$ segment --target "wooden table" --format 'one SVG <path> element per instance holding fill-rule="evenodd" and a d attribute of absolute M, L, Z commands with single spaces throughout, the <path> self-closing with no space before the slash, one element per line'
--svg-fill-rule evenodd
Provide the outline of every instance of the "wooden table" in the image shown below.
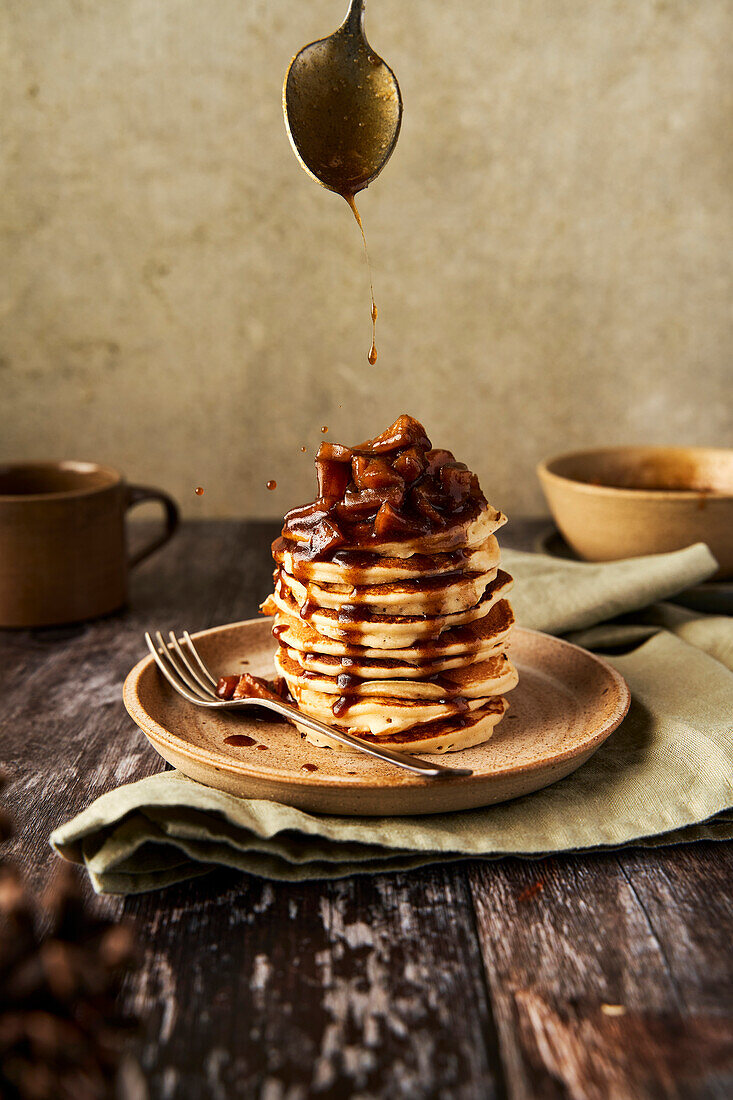
<path fill-rule="evenodd" d="M 733 1093 L 733 902 L 733 853 L 730 845 L 702 843 L 668 849 L 522 860 L 447 864 L 416 872 L 291 885 L 220 873 L 151 895 L 98 902 L 106 912 L 124 912 L 137 922 L 145 963 L 126 983 L 123 1000 L 145 1018 L 138 1053 L 153 1099 L 259 1097 L 263 1100 L 357 1097 L 362 1100 L 523 1098 L 730 1097 Z M 139 569 L 132 584 L 132 610 L 93 624 L 25 632 L 0 632 L 0 689 L 4 713 L 3 754 L 14 782 L 6 793 L 19 830 L 10 846 L 40 887 L 56 863 L 47 843 L 50 830 L 111 787 L 159 771 L 163 763 L 132 725 L 121 703 L 124 674 L 144 653 L 142 630 L 151 626 L 199 629 L 253 616 L 270 585 L 272 523 L 217 522 L 186 525 L 170 546 Z M 514 523 L 505 530 L 504 545 L 531 547 L 538 523 Z"/>

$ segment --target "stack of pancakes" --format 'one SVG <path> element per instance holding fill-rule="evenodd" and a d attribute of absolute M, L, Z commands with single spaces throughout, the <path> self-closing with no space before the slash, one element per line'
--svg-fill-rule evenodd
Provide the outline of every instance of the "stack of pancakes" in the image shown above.
<path fill-rule="evenodd" d="M 276 619 L 272 630 L 279 644 L 274 664 L 300 710 L 359 737 L 409 751 L 447 752 L 486 741 L 506 710 L 504 694 L 517 684 L 517 674 L 505 651 L 514 616 L 506 597 L 512 578 L 499 568 L 500 552 L 494 533 L 506 519 L 487 504 L 474 476 L 447 451 L 433 451 L 421 425 L 405 415 L 381 435 L 354 449 L 323 444 L 317 459 L 320 495 L 314 504 L 287 514 L 282 536 L 273 543 L 275 590 L 261 608 Z M 311 743 L 345 748 L 324 736 L 303 730 Z"/>

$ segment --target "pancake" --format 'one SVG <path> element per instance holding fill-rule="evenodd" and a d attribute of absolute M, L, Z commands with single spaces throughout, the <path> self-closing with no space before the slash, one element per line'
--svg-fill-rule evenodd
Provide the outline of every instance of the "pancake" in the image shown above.
<path fill-rule="evenodd" d="M 502 718 L 507 708 L 506 701 L 501 697 L 495 697 L 485 702 L 483 706 L 461 717 L 414 726 L 406 732 L 384 736 L 377 736 L 365 733 L 360 734 L 361 739 L 409 753 L 430 753 L 441 754 L 470 747 L 489 740 L 495 727 Z M 322 747 L 330 747 L 336 751 L 357 753 L 360 751 L 298 726 L 308 743 Z M 343 728 L 332 722 L 338 728 Z"/>
<path fill-rule="evenodd" d="M 304 670 L 297 659 L 297 652 L 281 646 L 275 658 L 276 669 L 285 679 L 294 698 L 299 687 L 330 695 L 335 700 L 347 695 L 358 699 L 371 696 L 434 701 L 455 696 L 471 698 L 484 698 L 509 691 L 517 684 L 517 673 L 506 655 L 500 653 L 484 661 L 470 663 L 452 671 L 447 671 L 429 679 L 380 679 L 370 680 L 356 675 L 350 670 L 341 669 L 339 675 L 325 675 Z"/>
<path fill-rule="evenodd" d="M 437 639 L 445 630 L 470 623 L 487 615 L 496 601 L 504 597 L 512 585 L 512 577 L 500 569 L 495 579 L 489 584 L 479 602 L 467 610 L 444 615 L 420 616 L 373 615 L 357 606 L 352 612 L 349 604 L 348 619 L 344 617 L 344 607 L 339 611 L 327 608 L 315 607 L 305 615 L 307 621 L 320 634 L 359 645 L 383 650 L 400 649 L 412 646 L 419 641 Z M 277 585 L 272 600 L 279 610 L 294 617 L 303 617 L 304 612 L 290 594 L 282 591 L 282 585 Z"/>
<path fill-rule="evenodd" d="M 494 569 L 499 565 L 500 551 L 496 537 L 492 534 L 475 550 L 458 550 L 432 555 L 416 554 L 406 558 L 382 555 L 376 552 L 338 551 L 330 561 L 308 560 L 298 556 L 297 543 L 280 537 L 273 544 L 273 557 L 275 562 L 300 581 L 313 581 L 326 584 L 376 585 L 461 571 L 480 573 Z"/>
<path fill-rule="evenodd" d="M 486 539 L 507 522 L 507 516 L 487 505 L 471 508 L 466 518 L 458 518 L 442 527 L 427 534 L 395 540 L 383 539 L 370 540 L 368 544 L 347 541 L 340 548 L 345 551 L 363 551 L 367 549 L 382 556 L 400 558 L 408 558 L 416 554 L 432 555 L 457 550 L 471 550 L 480 547 Z M 288 536 L 297 543 L 305 543 L 309 540 L 293 529 Z"/>
<path fill-rule="evenodd" d="M 407 699 L 400 700 L 385 696 L 363 697 L 355 698 L 345 715 L 340 717 L 333 712 L 333 696 L 297 687 L 294 697 L 298 706 L 312 716 L 327 724 L 336 724 L 356 735 L 366 732 L 379 736 L 403 732 L 416 725 L 453 717 L 478 708 L 487 702 L 487 698 L 469 699 L 462 704 L 455 700 L 438 701 Z"/>
<path fill-rule="evenodd" d="M 345 605 L 369 609 L 370 614 L 407 616 L 452 614 L 472 608 L 479 602 L 490 583 L 496 579 L 497 568 L 483 573 L 461 572 L 374 585 L 355 586 L 338 584 L 301 583 L 281 566 L 277 575 L 278 579 L 301 608 L 308 601 L 316 604 L 319 609 L 339 609 Z"/>
<path fill-rule="evenodd" d="M 276 616 L 272 633 L 281 643 L 300 652 L 315 662 L 322 657 L 333 658 L 351 657 L 359 661 L 369 662 L 363 666 L 369 669 L 368 676 L 377 677 L 384 661 L 388 668 L 397 668 L 392 662 L 402 662 L 409 675 L 418 675 L 412 669 L 424 669 L 426 676 L 448 667 L 445 662 L 462 662 L 467 655 L 481 659 L 506 642 L 514 620 L 510 604 L 506 599 L 499 600 L 485 617 L 463 627 L 456 627 L 445 631 L 437 638 L 402 649 L 383 650 L 351 644 L 319 634 L 313 627 L 297 616 L 282 612 L 271 595 L 262 605 L 263 613 Z"/>

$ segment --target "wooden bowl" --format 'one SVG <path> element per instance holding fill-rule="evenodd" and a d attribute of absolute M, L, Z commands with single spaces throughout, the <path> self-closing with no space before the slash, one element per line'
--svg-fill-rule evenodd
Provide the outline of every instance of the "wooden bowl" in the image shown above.
<path fill-rule="evenodd" d="M 589 561 L 607 561 L 676 550 L 701 541 L 707 544 L 719 563 L 718 578 L 733 577 L 733 449 L 649 446 L 604 448 L 568 453 L 539 464 L 537 472 L 552 514 L 565 540 L 580 557 Z"/>

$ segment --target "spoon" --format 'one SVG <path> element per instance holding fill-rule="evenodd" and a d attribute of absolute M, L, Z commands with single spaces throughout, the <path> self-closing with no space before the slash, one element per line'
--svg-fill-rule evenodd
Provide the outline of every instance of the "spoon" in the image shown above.
<path fill-rule="evenodd" d="M 351 199 L 378 176 L 394 149 L 401 125 L 402 101 L 399 86 L 393 71 L 374 51 L 367 41 L 364 30 L 365 0 L 351 0 L 345 20 L 335 33 L 324 39 L 310 43 L 296 54 L 289 66 L 283 87 L 283 106 L 287 131 L 294 150 L 303 168 L 324 187 Z"/>

